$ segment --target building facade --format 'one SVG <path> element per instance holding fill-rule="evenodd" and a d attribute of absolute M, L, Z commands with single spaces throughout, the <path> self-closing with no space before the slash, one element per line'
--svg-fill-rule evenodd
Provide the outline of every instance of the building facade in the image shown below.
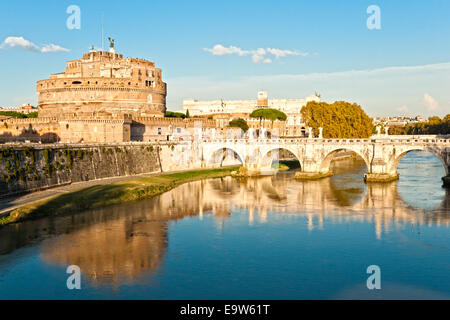
<path fill-rule="evenodd" d="M 25 114 L 29 114 L 33 112 L 37 112 L 38 110 L 37 108 L 32 106 L 29 104 L 25 104 L 19 107 L 0 107 L 0 111 L 5 112 L 15 112 Z"/>
<path fill-rule="evenodd" d="M 305 136 L 307 131 L 300 113 L 301 108 L 311 101 L 315 101 L 319 102 L 320 98 L 316 96 L 311 96 L 304 99 L 268 99 L 268 94 L 264 91 L 258 92 L 257 99 L 253 100 L 227 100 L 199 101 L 191 99 L 187 99 L 183 101 L 183 108 L 186 113 L 188 109 L 191 116 L 208 117 L 216 120 L 217 126 L 223 128 L 227 126 L 232 119 L 241 118 L 245 120 L 250 128 L 256 129 L 263 128 L 279 136 L 298 137 Z M 287 115 L 287 121 L 278 121 L 261 120 L 252 118 L 248 115 L 257 108 L 271 108 L 279 110 Z"/>
<path fill-rule="evenodd" d="M 256 100 L 224 100 L 200 101 L 192 99 L 187 99 L 183 100 L 183 109 L 186 113 L 188 109 L 191 116 L 200 116 L 223 113 L 223 114 L 246 113 L 250 114 L 254 110 L 259 107 L 265 107 L 277 109 L 287 114 L 296 114 L 300 113 L 301 108 L 306 105 L 310 101 L 315 101 L 319 102 L 320 98 L 316 96 L 312 96 L 302 99 L 268 99 L 268 94 L 264 91 L 260 91 Z"/>

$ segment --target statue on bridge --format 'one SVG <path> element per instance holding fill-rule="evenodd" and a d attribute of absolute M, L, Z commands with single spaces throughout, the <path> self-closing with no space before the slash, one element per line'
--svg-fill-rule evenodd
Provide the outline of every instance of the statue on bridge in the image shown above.
<path fill-rule="evenodd" d="M 379 137 L 381 134 L 381 127 L 379 124 L 376 128 L 377 134 Z"/>

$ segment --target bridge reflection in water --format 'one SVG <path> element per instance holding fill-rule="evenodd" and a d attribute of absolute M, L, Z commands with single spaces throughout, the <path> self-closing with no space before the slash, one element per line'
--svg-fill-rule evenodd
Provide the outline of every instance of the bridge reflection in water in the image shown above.
<path fill-rule="evenodd" d="M 280 217 L 294 215 L 304 217 L 310 231 L 326 229 L 326 223 L 363 222 L 373 223 L 376 238 L 381 239 L 383 234 L 408 225 L 433 225 L 449 227 L 450 222 L 450 196 L 447 192 L 437 207 L 432 210 L 416 208 L 402 199 L 398 191 L 398 182 L 383 184 L 364 184 L 360 178 L 365 169 L 364 161 L 346 160 L 335 164 L 336 176 L 318 181 L 297 181 L 293 179 L 293 172 L 239 181 L 230 177 L 188 183 L 153 199 L 135 203 L 94 210 L 66 217 L 49 218 L 7 226 L 0 233 L 0 255 L 44 239 L 49 239 L 40 244 L 41 258 L 47 263 L 60 266 L 77 265 L 92 281 L 93 285 L 108 283 L 115 285 L 132 282 L 142 276 L 156 274 L 161 268 L 168 246 L 168 239 L 171 223 L 183 218 L 196 216 L 201 219 L 214 217 L 219 232 L 231 214 L 241 214 L 251 225 L 266 223 L 269 217 Z"/>

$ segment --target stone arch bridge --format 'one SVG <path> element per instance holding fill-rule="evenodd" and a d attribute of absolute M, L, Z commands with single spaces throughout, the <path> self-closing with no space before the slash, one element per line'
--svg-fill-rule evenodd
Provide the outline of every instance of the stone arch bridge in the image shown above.
<path fill-rule="evenodd" d="M 234 153 L 248 171 L 254 174 L 259 174 L 270 171 L 272 162 L 278 150 L 287 150 L 294 155 L 300 163 L 301 173 L 306 176 L 325 176 L 330 173 L 330 164 L 333 157 L 337 152 L 345 150 L 354 152 L 362 158 L 366 164 L 368 171 L 365 177 L 366 181 L 381 181 L 398 179 L 397 166 L 402 157 L 410 151 L 426 151 L 435 155 L 443 163 L 447 177 L 450 173 L 450 137 L 428 136 L 375 136 L 368 139 L 342 139 L 304 138 L 256 139 L 204 139 L 199 143 L 197 152 L 201 157 L 203 166 L 220 166 L 224 156 L 224 151 L 229 150 Z M 448 185 L 448 178 L 444 178 L 444 183 Z"/>

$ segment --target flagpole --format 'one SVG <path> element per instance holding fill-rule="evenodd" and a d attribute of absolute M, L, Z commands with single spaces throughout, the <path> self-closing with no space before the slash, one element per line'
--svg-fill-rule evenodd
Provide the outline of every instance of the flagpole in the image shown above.
<path fill-rule="evenodd" d="M 102 45 L 102 51 L 104 51 L 104 13 L 102 13 L 102 43 L 101 41 Z"/>

